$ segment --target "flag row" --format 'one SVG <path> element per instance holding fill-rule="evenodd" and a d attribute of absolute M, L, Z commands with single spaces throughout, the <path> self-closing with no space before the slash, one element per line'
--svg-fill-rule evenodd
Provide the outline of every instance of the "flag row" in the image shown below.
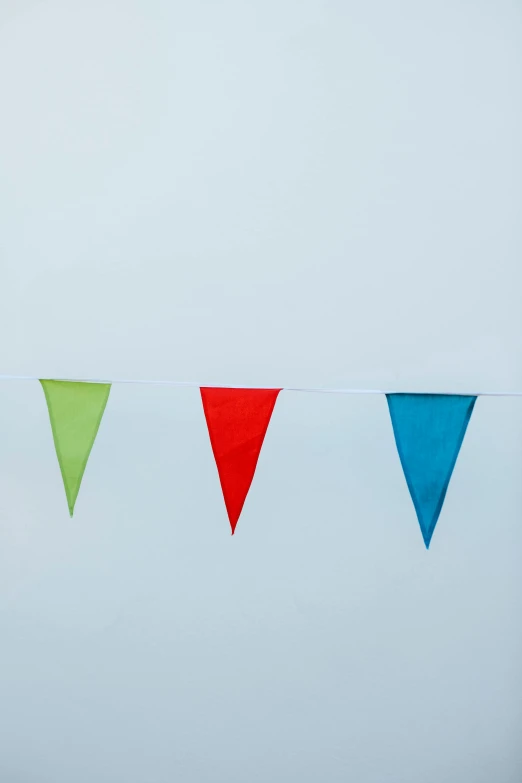
<path fill-rule="evenodd" d="M 428 549 L 440 514 L 451 477 L 474 407 L 476 396 L 439 394 L 386 393 L 396 446 L 425 544 Z M 280 389 L 200 387 L 203 410 L 230 524 L 233 535 L 254 476 L 258 460 Z M 111 383 L 41 380 L 47 404 L 54 443 L 70 513 L 72 517 L 85 470 L 109 398 Z"/>

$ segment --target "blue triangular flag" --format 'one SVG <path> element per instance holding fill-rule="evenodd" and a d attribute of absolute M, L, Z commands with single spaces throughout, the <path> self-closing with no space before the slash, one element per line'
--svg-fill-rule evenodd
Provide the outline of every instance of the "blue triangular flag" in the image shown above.
<path fill-rule="evenodd" d="M 424 394 L 388 394 L 387 399 L 397 447 L 407 483 L 415 508 L 426 547 L 428 549 L 443 504 L 449 483 L 476 400 L 474 396 Z"/>

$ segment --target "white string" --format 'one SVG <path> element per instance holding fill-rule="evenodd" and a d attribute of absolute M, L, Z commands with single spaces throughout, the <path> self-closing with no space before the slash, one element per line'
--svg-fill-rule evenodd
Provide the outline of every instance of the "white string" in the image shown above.
<path fill-rule="evenodd" d="M 255 389 L 272 389 L 279 388 L 283 391 L 314 393 L 357 395 L 384 395 L 404 392 L 388 390 L 372 389 L 330 388 L 308 387 L 286 387 L 272 386 L 268 387 L 258 386 L 245 386 L 217 384 L 208 384 L 196 382 L 163 381 L 159 380 L 125 379 L 118 379 L 76 378 L 54 377 L 49 379 L 32 376 L 0 375 L 0 381 L 29 381 L 50 380 L 74 382 L 120 384 L 132 384 L 199 388 L 203 387 L 210 388 Z M 451 394 L 459 396 L 475 396 L 522 397 L 522 392 L 484 391 L 486 392 L 414 392 L 419 393 Z"/>

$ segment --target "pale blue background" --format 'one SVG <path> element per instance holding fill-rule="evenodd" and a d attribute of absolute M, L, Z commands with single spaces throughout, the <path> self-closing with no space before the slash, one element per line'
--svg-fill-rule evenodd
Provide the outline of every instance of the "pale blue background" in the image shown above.
<path fill-rule="evenodd" d="M 379 387 L 431 391 L 521 390 L 522 9 L 509 0 L 353 0 L 256 0 L 229 2 L 1 0 L 0 7 L 0 372 L 56 376 L 136 377 L 232 383 Z M 85 477 L 74 520 L 70 522 L 39 384 L 2 383 L 0 389 L 0 778 L 3 783 L 346 783 L 518 783 L 522 778 L 522 399 L 478 400 L 429 553 L 425 549 L 396 453 L 385 398 L 284 394 L 277 403 L 256 479 L 232 540 L 196 390 L 115 386 Z"/>

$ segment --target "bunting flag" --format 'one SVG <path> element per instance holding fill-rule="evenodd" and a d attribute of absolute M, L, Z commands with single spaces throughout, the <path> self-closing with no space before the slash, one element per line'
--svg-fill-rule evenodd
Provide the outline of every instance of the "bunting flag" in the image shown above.
<path fill-rule="evenodd" d="M 476 400 L 476 396 L 417 394 L 386 394 L 396 443 L 406 480 L 415 508 L 425 544 L 428 548 L 439 517 L 452 474 Z"/>
<path fill-rule="evenodd" d="M 72 518 L 88 459 L 95 441 L 113 383 L 161 384 L 176 387 L 195 387 L 200 391 L 204 413 L 231 529 L 234 533 L 254 477 L 261 450 L 278 396 L 282 390 L 350 395 L 386 395 L 395 440 L 406 481 L 415 509 L 425 545 L 429 549 L 466 431 L 478 396 L 505 397 L 522 397 L 522 391 L 501 392 L 496 390 L 465 395 L 402 393 L 373 389 L 341 389 L 310 387 L 262 388 L 231 388 L 176 381 L 128 380 L 40 380 L 48 408 L 54 443 L 66 494 L 69 511 Z M 39 380 L 33 376 L 0 376 L 0 380 Z"/>
<path fill-rule="evenodd" d="M 111 385 L 104 383 L 70 382 L 66 381 L 41 380 L 47 403 L 55 447 L 66 493 L 70 516 L 73 516 L 74 508 L 87 462 L 99 428 L 108 399 Z"/>
<path fill-rule="evenodd" d="M 251 485 L 264 439 L 280 389 L 243 389 L 202 387 L 200 391 L 212 448 L 219 476 L 228 515 L 233 535 Z"/>

